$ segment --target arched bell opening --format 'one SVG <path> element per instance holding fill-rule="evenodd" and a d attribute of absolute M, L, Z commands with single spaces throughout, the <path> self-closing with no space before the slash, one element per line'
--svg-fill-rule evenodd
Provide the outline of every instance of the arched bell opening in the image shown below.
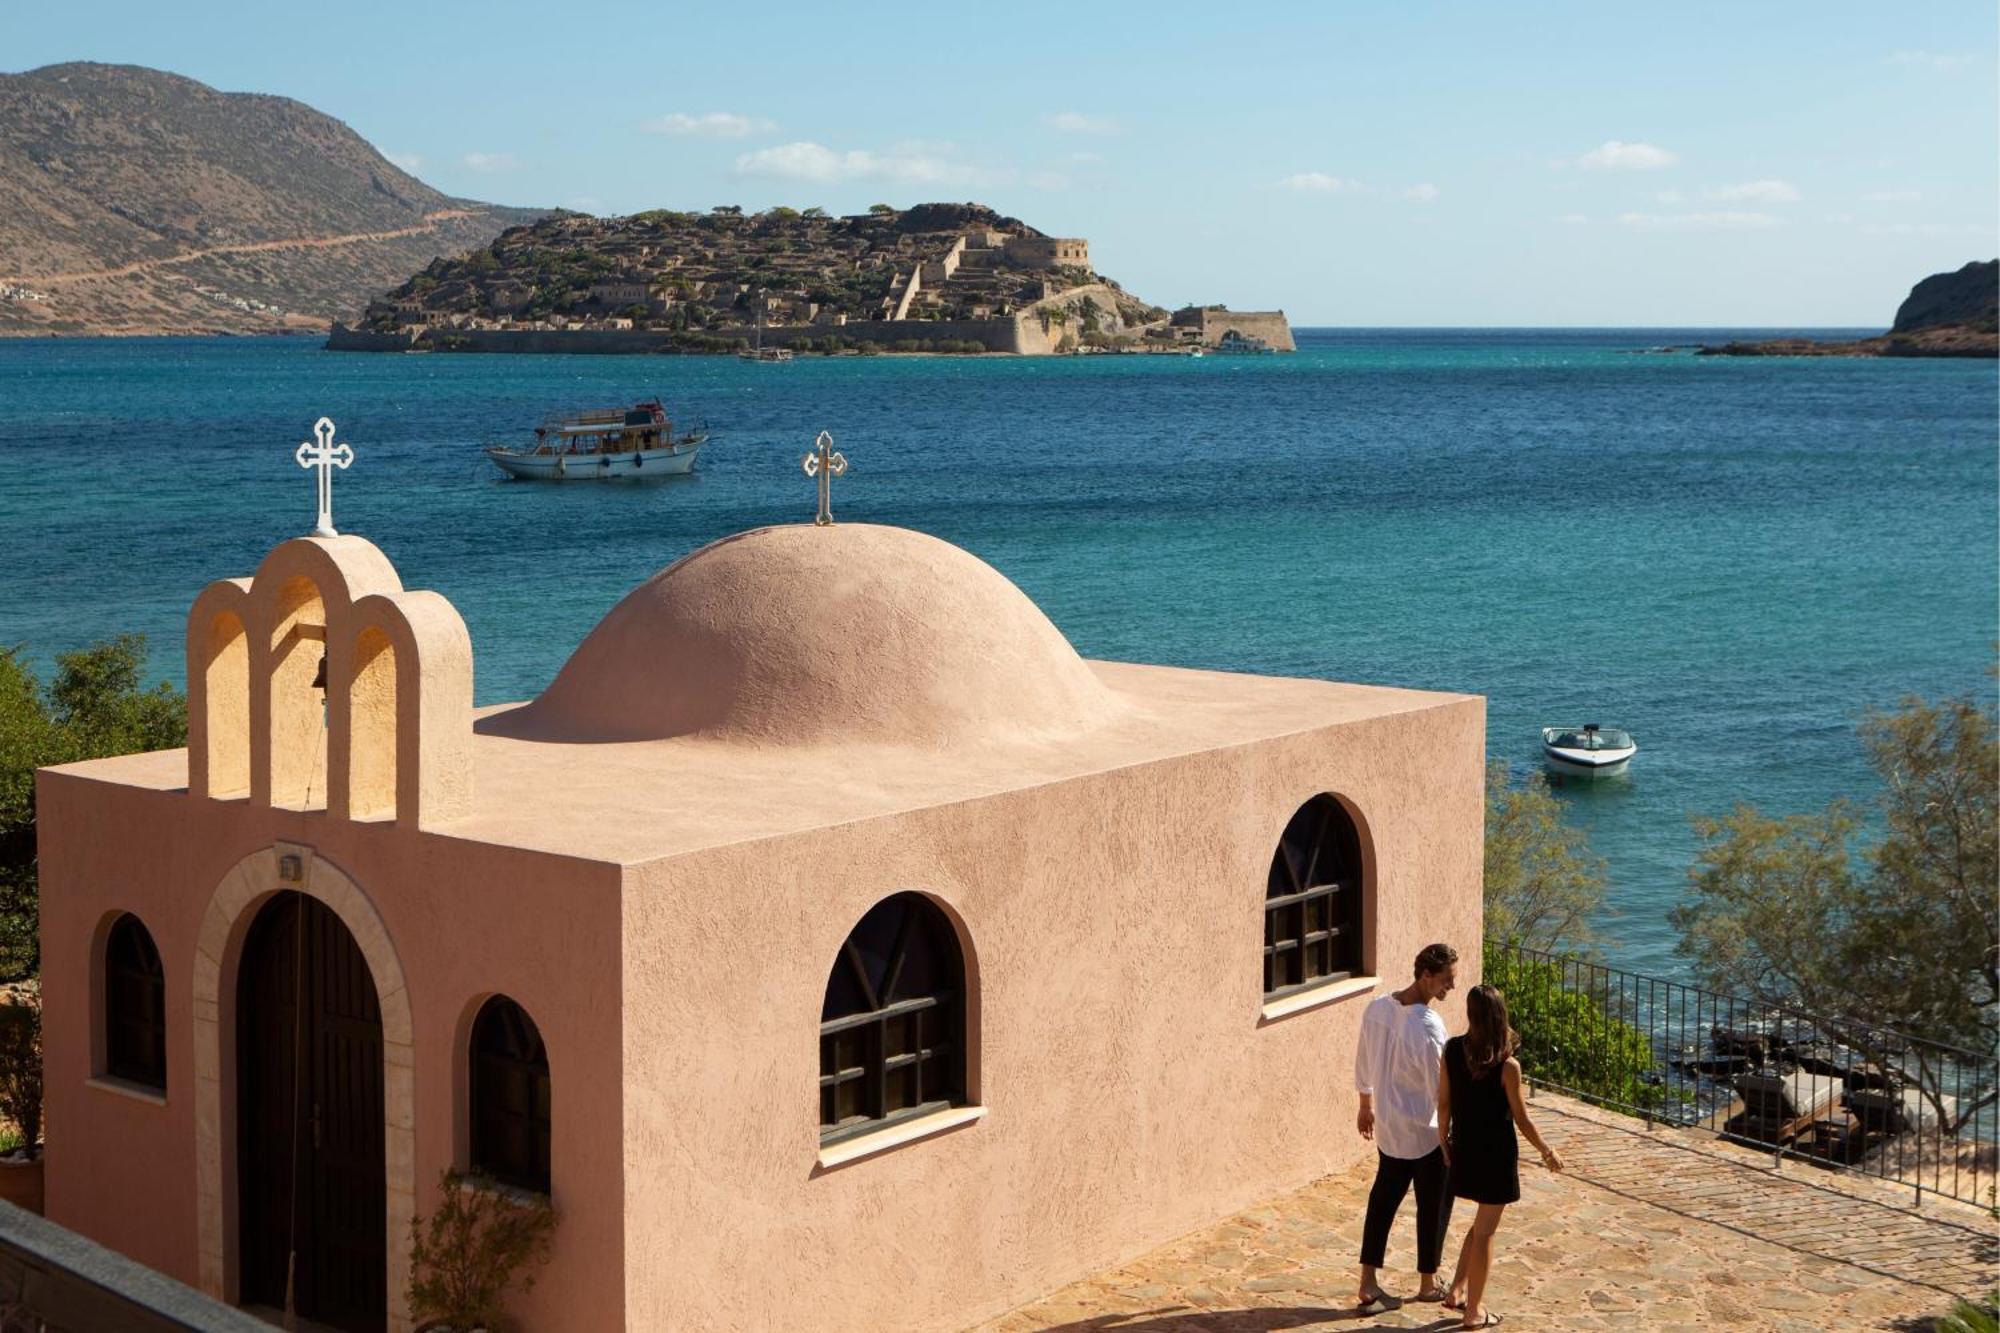
<path fill-rule="evenodd" d="M 215 614 L 206 629 L 202 670 L 207 794 L 216 798 L 247 795 L 250 785 L 250 642 L 243 620 L 232 611 Z"/>
<path fill-rule="evenodd" d="M 327 646 L 325 602 L 316 583 L 306 576 L 294 576 L 284 583 L 276 600 L 270 629 L 268 681 L 270 704 L 269 758 L 271 804 L 295 808 L 324 806 L 327 793 L 327 743 L 325 709 Z"/>
<path fill-rule="evenodd" d="M 394 817 L 397 810 L 398 771 L 397 750 L 398 705 L 396 648 L 388 633 L 378 626 L 369 626 L 357 636 L 354 647 L 355 668 L 349 690 L 349 811 L 352 818 Z"/>

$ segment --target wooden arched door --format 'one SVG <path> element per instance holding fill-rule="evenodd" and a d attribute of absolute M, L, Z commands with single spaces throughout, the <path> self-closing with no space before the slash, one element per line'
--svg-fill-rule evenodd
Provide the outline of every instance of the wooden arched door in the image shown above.
<path fill-rule="evenodd" d="M 383 1047 L 379 1001 L 366 960 L 336 913 L 314 898 L 287 891 L 263 906 L 246 937 L 237 990 L 238 1170 L 241 1301 L 286 1310 L 288 1280 L 292 1306 L 302 1317 L 355 1333 L 374 1333 L 387 1325 Z"/>

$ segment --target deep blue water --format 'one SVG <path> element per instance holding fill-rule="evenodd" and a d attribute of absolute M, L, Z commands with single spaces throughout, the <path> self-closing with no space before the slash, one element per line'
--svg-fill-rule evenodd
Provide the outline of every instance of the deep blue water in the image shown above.
<path fill-rule="evenodd" d="M 1327 331 L 1304 332 L 1299 355 L 1273 358 L 851 359 L 762 366 L 715 358 L 380 356 L 326 353 L 307 340 L 0 341 L 0 643 L 24 645 L 36 661 L 116 631 L 151 635 L 156 673 L 179 684 L 183 614 L 207 580 L 250 573 L 268 547 L 311 526 L 312 483 L 290 456 L 318 414 L 331 414 L 360 457 L 336 482 L 336 522 L 381 544 L 410 585 L 443 591 L 471 626 L 482 703 L 535 693 L 590 627 L 631 585 L 703 542 L 752 525 L 810 518 L 814 490 L 797 465 L 819 428 L 831 429 L 852 470 L 835 487 L 839 516 L 923 528 L 979 553 L 1026 589 L 1086 655 L 1484 693 L 1493 755 L 1533 765 L 1540 725 L 1596 720 L 1633 729 L 1643 748 L 1628 781 L 1561 793 L 1611 864 L 1613 960 L 1648 972 L 1679 973 L 1662 913 L 1681 893 L 1694 842 L 1687 817 L 1749 800 L 1778 813 L 1875 790 L 1853 732 L 1859 713 L 1907 695 L 1990 690 L 1996 613 L 1996 367 L 1984 362 L 1730 359 L 1632 354 L 1632 349 L 1743 336 L 1744 331 Z M 694 478 L 654 488 L 497 483 L 474 445 L 514 437 L 554 408 L 615 404 L 655 392 L 705 418 L 717 434 Z"/>

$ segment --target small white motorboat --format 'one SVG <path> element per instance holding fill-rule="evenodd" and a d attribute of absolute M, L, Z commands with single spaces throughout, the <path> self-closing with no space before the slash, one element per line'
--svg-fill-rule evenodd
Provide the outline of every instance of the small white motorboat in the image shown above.
<path fill-rule="evenodd" d="M 1638 748 L 1628 732 L 1614 728 L 1605 728 L 1593 723 L 1579 728 L 1547 727 L 1542 732 L 1544 757 L 1549 768 L 1564 775 L 1584 777 L 1612 776 L 1623 772 Z"/>
<path fill-rule="evenodd" d="M 523 449 L 497 445 L 484 449 L 487 457 L 510 476 L 518 479 L 557 481 L 655 481 L 689 473 L 708 434 L 698 428 L 677 434 L 660 401 L 655 399 L 627 408 L 588 411 L 557 419 L 535 429 L 536 443 Z"/>

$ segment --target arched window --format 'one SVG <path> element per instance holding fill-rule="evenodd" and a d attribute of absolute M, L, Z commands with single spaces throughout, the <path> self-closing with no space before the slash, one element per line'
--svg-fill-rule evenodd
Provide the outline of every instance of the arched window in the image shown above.
<path fill-rule="evenodd" d="M 110 1076 L 165 1091 L 167 1078 L 164 973 L 161 958 L 148 931 L 137 917 L 128 913 L 119 917 L 106 936 L 104 965 L 105 1005 L 105 1072 Z"/>
<path fill-rule="evenodd" d="M 1352 819 L 1336 798 L 1322 793 L 1301 806 L 1284 829 L 1269 872 L 1265 918 L 1263 987 L 1266 999 L 1359 973 L 1363 965 L 1361 918 L 1362 883 L 1359 836 Z"/>
<path fill-rule="evenodd" d="M 921 894 L 904 891 L 871 907 L 848 936 L 829 976 L 820 1025 L 820 1127 L 822 1144 L 964 1102 L 965 972 L 956 933 L 941 909 Z"/>
<path fill-rule="evenodd" d="M 470 1043 L 470 1166 L 506 1184 L 545 1193 L 550 1191 L 550 1127 L 551 1089 L 547 1053 L 537 1027 L 520 1005 L 502 995 L 487 1000 L 474 1020 Z"/>

